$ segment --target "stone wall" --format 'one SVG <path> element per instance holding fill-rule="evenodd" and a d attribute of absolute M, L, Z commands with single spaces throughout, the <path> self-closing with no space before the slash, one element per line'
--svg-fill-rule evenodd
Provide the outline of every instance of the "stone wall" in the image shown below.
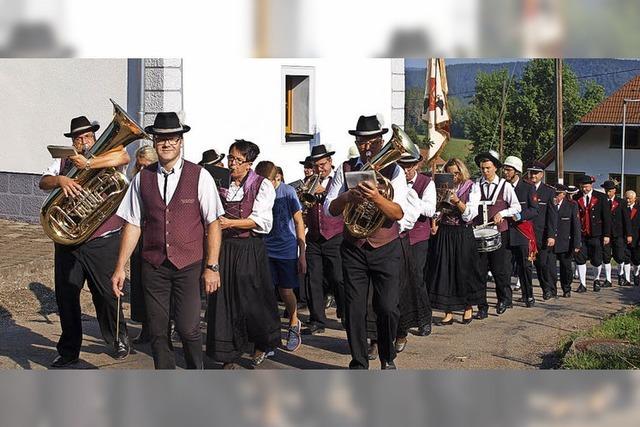
<path fill-rule="evenodd" d="M 40 208 L 48 193 L 40 190 L 38 185 L 41 175 L 14 173 L 0 172 L 0 218 L 33 223 L 39 222 L 39 214 Z"/>

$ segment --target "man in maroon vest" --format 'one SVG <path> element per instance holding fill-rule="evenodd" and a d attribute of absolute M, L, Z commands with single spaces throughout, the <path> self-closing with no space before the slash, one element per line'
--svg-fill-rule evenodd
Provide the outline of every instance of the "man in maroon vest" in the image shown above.
<path fill-rule="evenodd" d="M 114 357 L 119 360 L 124 359 L 129 353 L 129 344 L 126 326 L 123 315 L 111 290 L 110 278 L 115 266 L 119 240 L 119 232 L 123 223 L 114 215 L 103 223 L 89 239 L 80 245 L 70 246 L 55 244 L 55 291 L 62 331 L 57 347 L 58 355 L 50 366 L 58 368 L 68 367 L 78 362 L 82 341 L 82 326 L 80 300 L 80 292 L 86 280 L 91 292 L 97 318 L 103 338 L 108 345 L 113 347 L 116 333 L 116 323 L 118 310 L 120 310 L 119 335 Z M 61 188 L 66 197 L 74 197 L 80 194 L 82 187 L 74 180 L 66 176 L 74 166 L 79 169 L 94 169 L 125 166 L 129 161 L 129 156 L 123 148 L 92 158 L 85 157 L 96 142 L 95 133 L 99 128 L 99 124 L 93 124 L 84 116 L 73 118 L 70 127 L 70 132 L 63 135 L 72 139 L 73 146 L 79 154 L 65 159 L 57 159 L 44 173 L 39 184 L 41 189 L 46 190 Z"/>
<path fill-rule="evenodd" d="M 395 369 L 394 360 L 396 356 L 394 345 L 399 316 L 399 291 L 401 252 L 398 221 L 404 216 L 403 209 L 408 191 L 404 171 L 394 163 L 378 171 L 389 180 L 394 190 L 393 200 L 386 199 L 373 184 L 362 182 L 356 188 L 347 189 L 344 173 L 360 170 L 382 147 L 384 141 L 382 136 L 389 130 L 382 127 L 376 116 L 360 116 L 355 130 L 349 130 L 350 134 L 356 137 L 355 141 L 361 156 L 344 163 L 337 172 L 324 204 L 325 213 L 330 216 L 340 216 L 348 204 L 358 205 L 367 202 L 373 203 L 384 215 L 387 219 L 383 225 L 370 236 L 364 239 L 357 239 L 346 230 L 341 248 L 345 293 L 345 324 L 352 357 L 349 367 L 353 369 L 368 369 L 369 362 L 368 355 L 366 319 L 368 290 L 370 282 L 373 287 L 373 307 L 377 317 L 376 322 L 381 369 Z"/>
<path fill-rule="evenodd" d="M 419 168 L 422 163 L 423 157 L 415 158 L 409 153 L 405 153 L 397 163 L 405 171 L 407 183 L 409 189 L 404 217 L 399 221 L 401 236 L 405 239 L 408 258 L 406 276 L 400 298 L 400 321 L 395 346 L 397 352 L 402 352 L 406 346 L 409 328 L 418 327 L 418 336 L 427 336 L 431 334 L 432 312 L 424 278 L 431 233 L 431 219 L 436 211 L 436 190 L 435 185 L 430 176 L 418 172 Z"/>
<path fill-rule="evenodd" d="M 313 164 L 315 173 L 319 175 L 321 181 L 315 191 L 318 202 L 306 212 L 306 224 L 308 229 L 306 237 L 306 249 L 307 269 L 309 276 L 309 282 L 308 305 L 310 314 L 308 328 L 302 332 L 306 334 L 319 334 L 324 332 L 327 320 L 325 312 L 325 298 L 324 283 L 326 279 L 328 289 L 335 296 L 338 307 L 338 313 L 341 317 L 344 307 L 342 262 L 340 255 L 340 249 L 343 239 L 342 234 L 344 225 L 341 217 L 334 217 L 326 215 L 323 208 L 324 196 L 331 189 L 335 175 L 332 164 L 332 156 L 336 152 L 327 150 L 324 145 L 313 146 L 311 154 L 308 158 Z"/>
<path fill-rule="evenodd" d="M 189 126 L 181 124 L 176 113 L 158 113 L 153 126 L 144 128 L 154 139 L 158 162 L 142 170 L 134 179 L 116 214 L 126 220 L 116 268 L 112 278 L 113 293 L 121 296 L 125 278 L 125 265 L 142 234 L 142 280 L 155 369 L 176 369 L 175 357 L 170 344 L 168 333 L 170 307 L 172 303 L 176 327 L 182 341 L 187 369 L 203 369 L 203 355 L 200 328 L 200 278 L 207 293 L 215 292 L 220 284 L 218 259 L 221 239 L 221 231 L 218 219 L 224 212 L 213 178 L 205 169 L 180 157 L 184 134 L 190 130 Z"/>
<path fill-rule="evenodd" d="M 474 318 L 480 320 L 488 317 L 488 305 L 486 301 L 486 278 L 489 270 L 495 279 L 497 300 L 496 313 L 501 314 L 512 307 L 512 291 L 510 285 L 511 269 L 511 257 L 508 250 L 509 244 L 509 225 L 506 219 L 511 218 L 518 220 L 521 207 L 513 187 L 504 179 L 497 176 L 497 168 L 502 166 L 497 152 L 490 150 L 475 156 L 475 162 L 480 168 L 482 177 L 474 183 L 470 193 L 467 209 L 477 209 L 477 214 L 473 221 L 474 225 L 497 229 L 501 236 L 501 247 L 491 252 L 479 253 L 480 272 L 485 284 L 485 301 L 478 306 L 478 312 Z"/>

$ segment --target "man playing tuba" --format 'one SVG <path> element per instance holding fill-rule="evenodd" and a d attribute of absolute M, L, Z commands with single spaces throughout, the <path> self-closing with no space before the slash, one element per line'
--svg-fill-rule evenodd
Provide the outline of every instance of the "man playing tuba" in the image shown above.
<path fill-rule="evenodd" d="M 357 206 L 367 202 L 374 205 L 386 218 L 385 222 L 371 234 L 363 238 L 358 239 L 345 229 L 341 252 L 343 267 L 345 295 L 345 323 L 352 359 L 349 368 L 354 369 L 369 369 L 366 327 L 367 298 L 369 283 L 373 286 L 373 306 L 377 316 L 376 320 L 381 365 L 382 369 L 395 369 L 394 360 L 396 356 L 394 345 L 399 316 L 399 291 L 401 252 L 398 222 L 403 216 L 403 205 L 406 201 L 408 189 L 404 172 L 395 162 L 377 171 L 390 182 L 393 189 L 393 199 L 389 200 L 383 196 L 375 185 L 363 181 L 354 189 L 347 190 L 345 172 L 361 170 L 373 156 L 380 152 L 384 141 L 382 136 L 389 130 L 382 127 L 376 116 L 360 116 L 355 130 L 349 130 L 350 134 L 355 136 L 355 142 L 361 156 L 343 163 L 337 172 L 324 204 L 325 214 L 332 216 L 340 216 L 349 204 Z"/>
<path fill-rule="evenodd" d="M 80 293 L 85 281 L 88 282 L 96 312 L 96 315 L 104 341 L 112 348 L 117 339 L 117 344 L 113 357 L 118 360 L 126 358 L 129 353 L 129 343 L 125 320 L 121 310 L 119 316 L 119 337 L 115 337 L 118 307 L 117 300 L 111 291 L 111 276 L 115 267 L 118 251 L 120 229 L 124 223 L 113 214 L 84 242 L 76 245 L 63 245 L 55 242 L 55 292 L 62 330 L 57 346 L 58 355 L 50 366 L 57 368 L 68 367 L 78 362 L 82 341 L 82 331 Z M 92 124 L 84 115 L 71 120 L 70 132 L 63 135 L 72 139 L 73 146 L 79 154 L 63 159 L 56 159 L 50 167 L 44 172 L 39 184 L 42 190 L 53 190 L 59 187 L 67 197 L 79 197 L 84 189 L 75 180 L 66 176 L 74 166 L 79 169 L 96 169 L 125 166 L 129 161 L 129 157 L 123 146 L 93 158 L 87 158 L 89 151 L 96 142 L 95 132 L 99 129 L 99 124 Z"/>

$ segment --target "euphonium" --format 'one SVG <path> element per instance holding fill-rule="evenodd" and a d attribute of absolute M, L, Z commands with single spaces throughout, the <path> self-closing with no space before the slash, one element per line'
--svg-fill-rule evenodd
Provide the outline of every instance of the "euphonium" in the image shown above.
<path fill-rule="evenodd" d="M 74 167 L 70 171 L 67 176 L 74 179 L 83 189 L 81 195 L 74 197 L 66 197 L 60 188 L 53 190 L 46 200 L 41 210 L 40 219 L 44 231 L 54 242 L 65 245 L 74 245 L 82 243 L 92 235 L 99 226 L 115 212 L 125 194 L 128 185 L 125 175 L 113 167 L 98 169 L 80 170 Z M 111 123 L 101 135 L 89 152 L 88 157 L 94 157 L 116 148 L 124 147 L 136 140 L 150 138 L 139 125 L 134 122 L 120 106 L 111 100 L 114 107 L 114 117 Z"/>
<path fill-rule="evenodd" d="M 378 182 L 378 187 L 380 192 L 387 200 L 393 200 L 393 188 L 390 181 L 380 174 L 379 171 L 398 160 L 404 152 L 409 152 L 417 159 L 420 154 L 418 147 L 414 144 L 405 132 L 396 125 L 392 124 L 393 135 L 389 142 L 383 146 L 379 153 L 372 158 L 363 166 L 362 171 L 371 170 L 375 170 Z M 343 212 L 344 221 L 348 230 L 353 237 L 360 239 L 367 238 L 380 228 L 387 218 L 383 214 L 370 200 L 356 205 L 348 202 Z"/>

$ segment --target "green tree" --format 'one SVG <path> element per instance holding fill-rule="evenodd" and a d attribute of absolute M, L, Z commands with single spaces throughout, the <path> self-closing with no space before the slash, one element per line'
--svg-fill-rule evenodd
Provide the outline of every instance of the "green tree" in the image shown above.
<path fill-rule="evenodd" d="M 498 151 L 500 130 L 499 125 L 504 101 L 504 156 L 512 155 L 519 156 L 526 163 L 541 157 L 555 142 L 556 101 L 555 92 L 555 67 L 553 59 L 534 59 L 527 64 L 520 79 L 512 79 L 506 69 L 488 73 L 480 73 L 476 79 L 476 93 L 465 113 L 464 121 L 466 137 L 474 142 L 474 147 L 470 155 L 471 159 L 479 152 L 492 148 Z M 604 99 L 605 93 L 603 87 L 591 81 L 585 85 L 584 93 L 581 93 L 580 82 L 570 67 L 565 65 L 563 69 L 563 127 L 566 131 L 596 105 Z"/>

